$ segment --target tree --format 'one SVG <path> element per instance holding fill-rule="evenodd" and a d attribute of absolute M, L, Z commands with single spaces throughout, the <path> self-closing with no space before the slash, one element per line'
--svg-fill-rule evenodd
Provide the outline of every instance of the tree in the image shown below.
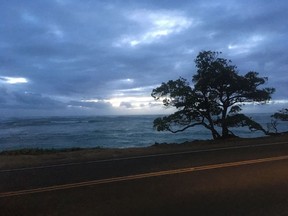
<path fill-rule="evenodd" d="M 230 129 L 232 127 L 248 126 L 250 130 L 260 130 L 266 133 L 262 126 L 245 115 L 240 113 L 242 106 L 247 103 L 257 103 L 262 104 L 268 102 L 271 98 L 271 94 L 275 91 L 274 88 L 264 88 L 260 89 L 259 87 L 267 82 L 268 77 L 259 77 L 257 72 L 249 72 L 243 76 L 239 75 L 236 66 L 232 65 L 230 60 L 218 57 L 222 53 L 209 51 L 204 51 L 199 53 L 195 60 L 197 71 L 195 75 L 193 75 L 192 80 L 194 86 L 190 86 L 189 82 L 185 79 L 181 78 L 163 83 L 152 91 L 151 96 L 157 101 L 161 101 L 165 107 L 176 107 L 176 112 L 168 116 L 158 118 L 154 120 L 154 127 L 159 131 L 169 131 L 173 133 L 180 132 L 195 126 L 200 125 L 211 131 L 213 139 L 226 138 L 234 135 Z"/>
<path fill-rule="evenodd" d="M 284 109 L 283 109 L 273 114 L 272 117 L 278 120 L 287 121 L 288 121 L 288 108 Z"/>

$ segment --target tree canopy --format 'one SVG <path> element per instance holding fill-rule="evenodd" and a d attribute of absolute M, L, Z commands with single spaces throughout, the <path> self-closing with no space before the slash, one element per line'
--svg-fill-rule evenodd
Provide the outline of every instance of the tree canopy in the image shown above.
<path fill-rule="evenodd" d="M 213 139 L 226 138 L 234 135 L 230 129 L 232 127 L 248 126 L 252 130 L 260 130 L 265 131 L 259 124 L 247 116 L 241 113 L 242 107 L 245 103 L 258 103 L 262 104 L 268 102 L 271 98 L 271 94 L 276 90 L 273 88 L 259 88 L 268 81 L 268 77 L 260 77 L 257 72 L 250 71 L 243 76 L 238 74 L 237 67 L 229 60 L 218 57 L 222 53 L 209 51 L 201 51 L 198 55 L 195 60 L 197 70 L 195 75 L 192 76 L 192 85 L 185 79 L 180 77 L 178 80 L 171 80 L 154 89 L 151 94 L 154 99 L 162 102 L 165 107 L 175 107 L 177 111 L 170 115 L 158 118 L 154 120 L 154 127 L 159 131 L 169 131 L 175 133 L 180 132 L 195 126 L 200 125 L 211 131 Z"/>

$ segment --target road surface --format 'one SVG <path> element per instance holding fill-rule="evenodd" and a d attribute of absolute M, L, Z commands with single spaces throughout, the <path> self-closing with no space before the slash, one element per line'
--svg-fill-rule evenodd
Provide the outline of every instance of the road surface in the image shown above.
<path fill-rule="evenodd" d="M 255 146 L 194 151 L 172 154 L 167 154 L 119 159 L 66 164 L 54 166 L 27 168 L 0 171 L 0 215 L 114 215 L 288 215 L 288 143 L 283 142 L 272 145 Z"/>

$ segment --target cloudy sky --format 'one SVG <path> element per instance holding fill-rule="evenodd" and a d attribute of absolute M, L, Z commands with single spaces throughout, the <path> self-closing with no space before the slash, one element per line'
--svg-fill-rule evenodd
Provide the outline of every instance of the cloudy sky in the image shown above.
<path fill-rule="evenodd" d="M 58 115 L 80 115 L 125 114 L 150 114 L 168 112 L 155 103 L 150 95 L 153 88 L 170 79 L 177 79 L 180 75 L 190 80 L 195 71 L 194 59 L 201 50 L 223 51 L 222 57 L 230 59 L 238 67 L 240 75 L 252 70 L 270 78 L 268 85 L 277 88 L 270 105 L 264 107 L 248 106 L 247 111 L 274 111 L 287 106 L 288 93 L 287 89 L 288 83 L 288 42 L 287 38 L 288 32 L 287 18 L 288 4 L 287 0 L 219 0 L 215 1 L 195 0 L 141 0 L 35 0 L 0 0 L 0 110 L 1 116 Z"/>

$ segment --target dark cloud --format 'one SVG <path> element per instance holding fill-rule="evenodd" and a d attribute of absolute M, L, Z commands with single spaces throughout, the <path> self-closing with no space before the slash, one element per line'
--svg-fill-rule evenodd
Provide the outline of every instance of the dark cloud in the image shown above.
<path fill-rule="evenodd" d="M 53 109 L 62 109 L 66 107 L 65 103 L 60 102 L 49 97 L 42 96 L 41 94 L 30 93 L 26 92 L 23 93 L 19 92 L 10 92 L 3 88 L 2 88 L 0 92 L 1 96 L 0 97 L 0 103 L 1 109 L 5 109 L 7 108 L 20 110 L 23 109 L 33 109 L 37 110 L 42 109 L 46 110 Z"/>
<path fill-rule="evenodd" d="M 288 43 L 286 37 L 288 30 L 286 23 L 288 3 L 284 1 L 277 1 L 260 0 L 250 1 L 223 0 L 215 2 L 198 0 L 194 1 L 151 0 L 139 1 L 121 1 L 117 0 L 99 1 L 54 0 L 28 1 L 13 0 L 2 2 L 0 10 L 1 17 L 0 30 L 0 77 L 22 77 L 28 79 L 29 83 L 10 85 L 3 81 L 0 100 L 5 108 L 9 105 L 10 109 L 39 109 L 52 108 L 65 110 L 69 105 L 79 110 L 87 108 L 92 109 L 109 109 L 111 113 L 114 107 L 129 108 L 129 114 L 134 106 L 133 98 L 150 97 L 151 90 L 162 82 L 171 79 L 175 79 L 181 76 L 190 79 L 195 70 L 193 60 L 200 50 L 214 50 L 223 52 L 223 56 L 230 59 L 238 66 L 240 73 L 245 73 L 251 70 L 258 71 L 261 75 L 269 77 L 269 83 L 277 89 L 274 100 L 287 100 L 286 86 L 288 81 L 287 72 L 287 65 L 288 53 L 286 49 Z M 146 101 L 142 105 L 154 104 L 151 97 L 151 101 Z M 123 103 L 115 102 L 116 98 Z M 86 102 L 91 100 L 100 102 Z"/>

